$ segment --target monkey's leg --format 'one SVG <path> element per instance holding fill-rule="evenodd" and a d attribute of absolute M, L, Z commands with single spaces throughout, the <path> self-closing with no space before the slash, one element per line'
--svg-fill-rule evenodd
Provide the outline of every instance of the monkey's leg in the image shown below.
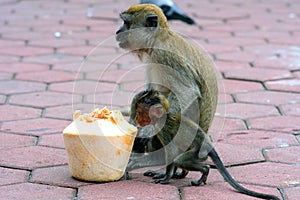
<path fill-rule="evenodd" d="M 194 186 L 198 186 L 202 184 L 206 184 L 207 179 L 209 172 L 209 166 L 201 163 L 208 158 L 207 157 L 203 158 L 199 158 L 197 152 L 199 151 L 191 150 L 182 154 L 175 158 L 174 163 L 174 165 L 183 169 L 190 171 L 198 171 L 202 172 L 202 177 L 201 175 L 200 179 L 193 181 L 190 183 Z"/>
<path fill-rule="evenodd" d="M 160 177 L 156 179 L 154 176 L 153 178 L 156 180 L 153 182 L 158 183 L 165 184 L 169 182 L 170 178 L 171 179 L 174 172 L 175 167 L 174 164 L 169 164 L 166 169 L 166 174 L 163 175 L 163 177 Z"/>
<path fill-rule="evenodd" d="M 183 169 L 182 170 L 181 172 L 175 172 L 177 171 L 177 167 L 175 167 L 174 172 L 172 178 L 179 179 L 185 178 L 188 173 L 188 171 Z M 155 177 L 163 177 L 165 174 L 152 170 L 149 170 L 145 172 L 144 175 L 144 176 Z"/>

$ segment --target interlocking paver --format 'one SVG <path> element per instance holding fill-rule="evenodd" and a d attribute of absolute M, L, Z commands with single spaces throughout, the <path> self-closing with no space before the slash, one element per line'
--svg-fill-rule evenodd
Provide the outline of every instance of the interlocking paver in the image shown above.
<path fill-rule="evenodd" d="M 131 181 L 121 181 L 102 184 L 83 182 L 72 178 L 69 171 L 61 132 L 71 121 L 74 110 L 80 109 L 84 112 L 89 112 L 94 108 L 106 105 L 112 108 L 121 110 L 128 120 L 129 105 L 133 96 L 144 88 L 144 65 L 128 51 L 119 48 L 115 39 L 115 32 L 122 23 L 118 14 L 139 1 L 123 0 L 96 2 L 66 0 L 48 1 L 27 1 L 5 0 L 0 2 L 0 155 L 0 199 L 168 199 L 256 199 L 238 193 L 226 183 L 216 169 L 211 169 L 207 185 L 200 187 L 192 187 L 190 181 L 200 177 L 200 172 L 190 172 L 186 178 L 180 180 L 172 179 L 168 185 L 152 184 L 152 178 L 142 176 L 145 169 L 133 170 Z M 297 200 L 299 195 L 299 179 L 300 112 L 299 108 L 300 98 L 299 82 L 300 76 L 300 45 L 299 13 L 300 5 L 297 0 L 283 1 L 277 0 L 272 2 L 251 0 L 245 1 L 225 0 L 213 1 L 173 0 L 177 5 L 196 21 L 196 25 L 187 25 L 180 21 L 170 21 L 170 26 L 206 52 L 214 63 L 219 75 L 219 102 L 213 125 L 210 132 L 217 150 L 226 165 L 235 165 L 228 168 L 234 177 L 247 188 L 279 196 L 284 200 Z M 152 167 L 161 170 L 165 169 L 160 167 Z M 281 188 L 282 195 L 276 188 Z"/>
<path fill-rule="evenodd" d="M 33 81 L 45 83 L 61 82 L 66 81 L 75 80 L 75 75 L 81 75 L 79 74 L 71 73 L 69 72 L 57 71 L 51 70 L 53 71 L 34 72 L 23 73 L 19 73 L 16 77 L 16 79 L 26 81 Z"/>
<path fill-rule="evenodd" d="M 0 130 L 7 132 L 11 132 L 24 134 L 29 135 L 27 134 L 39 136 L 40 135 L 52 133 L 57 133 L 62 132 L 63 129 L 68 125 L 69 121 L 52 119 L 40 118 L 36 119 L 28 119 L 16 121 L 3 122 Z"/>
<path fill-rule="evenodd" d="M 295 164 L 295 165 L 300 162 L 300 157 L 297 155 L 299 151 L 300 147 L 298 146 L 293 146 L 289 147 L 286 147 L 278 149 L 274 149 L 266 150 L 265 152 L 269 160 L 271 160 L 277 162 L 286 163 Z"/>
<path fill-rule="evenodd" d="M 65 147 L 64 145 L 63 136 L 60 132 L 59 134 L 53 134 L 40 136 L 38 143 L 38 145 L 52 147 L 60 148 L 64 148 Z"/>
<path fill-rule="evenodd" d="M 235 192 L 235 191 L 232 187 L 227 184 L 223 183 L 214 183 L 212 184 L 208 184 L 203 187 L 200 188 L 196 187 L 185 187 L 182 189 L 183 197 L 184 199 L 189 200 L 194 200 L 200 197 L 203 199 L 207 199 L 212 200 L 212 199 L 225 200 L 238 200 L 242 199 L 249 200 L 255 200 L 258 198 L 248 196 Z M 278 196 L 281 194 L 275 189 L 266 187 L 249 185 L 242 185 L 247 188 L 255 191 L 260 192 L 271 194 Z"/>
<path fill-rule="evenodd" d="M 293 105 L 300 102 L 300 94 L 296 93 L 285 92 L 273 91 L 256 91 L 254 92 L 250 92 L 238 94 L 236 96 L 237 101 L 240 102 L 245 102 L 259 104 L 279 105 L 287 104 L 288 105 Z"/>
<path fill-rule="evenodd" d="M 226 71 L 224 74 L 226 78 L 233 79 L 247 80 L 260 81 L 264 82 L 265 81 L 275 80 L 280 79 L 291 78 L 293 77 L 291 73 L 287 70 L 270 69 L 256 68 L 244 68 L 242 69 L 237 69 L 230 71 Z"/>
<path fill-rule="evenodd" d="M 238 181 L 251 184 L 255 184 L 267 186 L 280 186 L 284 187 L 291 186 L 296 186 L 299 180 L 300 168 L 294 165 L 289 165 L 278 163 L 263 162 L 265 163 L 260 163 L 242 166 L 234 167 L 229 168 L 228 170 L 233 176 Z"/>
<path fill-rule="evenodd" d="M 10 134 L 2 132 L 0 132 L 1 141 L 0 142 L 0 150 L 3 149 L 15 148 L 20 147 L 31 146 L 35 144 L 36 138 L 31 136 L 26 136 L 14 134 Z"/>
<path fill-rule="evenodd" d="M 47 107 L 76 103 L 80 103 L 82 101 L 82 97 L 79 95 L 75 94 L 71 94 L 70 90 L 70 94 L 66 93 L 53 92 L 49 91 L 44 91 L 46 92 L 35 92 L 31 93 L 21 94 L 12 95 L 9 100 L 9 103 L 14 104 L 23 105 L 42 108 Z"/>
<path fill-rule="evenodd" d="M 57 83 L 50 85 L 50 89 L 51 91 L 67 93 L 72 94 L 79 94 L 83 95 L 90 94 L 95 94 L 105 92 L 111 92 L 117 89 L 117 85 L 112 83 L 108 83 L 95 81 L 83 80 L 75 80 L 77 81 L 72 81 L 60 83 Z"/>
<path fill-rule="evenodd" d="M 50 68 L 47 65 L 43 64 L 24 63 L 23 62 L 21 63 L 16 63 L 10 64 L 12 63 L 6 64 L 0 64 L 0 71 L 14 73 L 28 72 L 41 71 L 46 71 Z"/>
<path fill-rule="evenodd" d="M 281 107 L 280 111 L 281 110 L 283 114 L 288 115 L 293 115 L 300 116 L 300 105 L 299 103 L 297 104 L 290 104 L 281 106 Z"/>
<path fill-rule="evenodd" d="M 287 91 L 298 92 L 299 94 L 300 90 L 300 80 L 298 79 L 288 79 L 286 80 L 270 81 L 266 82 L 266 87 L 271 90 Z"/>
<path fill-rule="evenodd" d="M 218 141 L 225 143 L 243 145 L 247 144 L 247 146 L 263 148 L 276 147 L 284 147 L 291 146 L 299 144 L 298 143 L 295 137 L 295 136 L 288 134 L 284 133 L 267 131 L 251 130 L 246 130 L 242 131 L 238 131 L 228 132 L 222 134 L 218 137 Z"/>
<path fill-rule="evenodd" d="M 265 116 L 278 116 L 279 114 L 278 110 L 274 107 L 273 106 L 259 105 L 248 104 L 240 103 L 234 103 L 230 104 L 224 104 L 219 106 L 219 107 L 223 106 L 225 111 L 227 111 L 225 113 L 221 113 L 221 116 L 232 118 L 244 119 L 255 118 Z"/>
<path fill-rule="evenodd" d="M 18 106 L 6 105 L 0 105 L 0 113 L 2 114 L 0 117 L 0 121 L 5 121 L 22 119 L 31 118 L 35 118 L 41 115 L 41 110 L 38 109 Z"/>
<path fill-rule="evenodd" d="M 79 187 L 79 193 L 78 197 L 81 199 L 93 200 L 96 196 L 108 199 L 170 199 L 174 200 L 179 199 L 178 191 L 176 187 L 168 185 L 161 187 L 160 185 L 135 181 L 119 181 L 121 182 L 101 184 L 96 185 L 86 186 Z"/>
<path fill-rule="evenodd" d="M 272 117 L 261 118 L 249 119 L 248 121 L 250 130 L 251 129 L 259 129 L 277 131 L 281 131 L 288 132 L 292 134 L 294 133 L 298 133 L 300 129 L 299 125 L 300 123 L 300 118 L 295 116 L 276 116 Z"/>
<path fill-rule="evenodd" d="M 0 167 L 0 177 L 1 179 L 0 186 L 4 185 L 8 185 L 12 184 L 21 183 L 25 182 L 29 175 L 29 171 L 24 170 L 20 170 L 5 168 Z"/>
<path fill-rule="evenodd" d="M 30 177 L 30 182 L 35 183 L 40 183 L 50 185 L 66 187 L 72 187 L 72 188 L 86 185 L 90 185 L 94 183 L 89 182 L 79 181 L 71 177 L 71 174 L 68 165 L 64 165 L 62 166 L 58 166 L 46 168 L 42 168 L 33 170 L 32 175 L 31 179 Z M 59 176 L 56 175 L 59 174 Z"/>
<path fill-rule="evenodd" d="M 18 148 L 8 149 L 4 149 L 0 150 L 1 156 L 2 154 L 0 161 L 1 166 L 26 169 L 32 169 L 42 167 L 60 165 L 66 164 L 67 162 L 66 154 L 64 150 L 39 146 L 28 146 L 30 147 Z"/>
<path fill-rule="evenodd" d="M 9 80 L 5 81 L 0 81 L 0 94 L 8 94 L 21 93 L 32 92 L 41 91 L 45 90 L 46 86 L 46 85 L 41 83 L 37 83 L 22 81 L 12 80 Z"/>
<path fill-rule="evenodd" d="M 23 183 L 21 184 L 2 186 L 1 189 L 0 193 L 1 199 L 47 199 L 51 200 L 62 199 L 69 199 L 73 198 L 74 190 L 70 188 L 65 188 L 46 185 L 38 184 L 27 183 Z"/>

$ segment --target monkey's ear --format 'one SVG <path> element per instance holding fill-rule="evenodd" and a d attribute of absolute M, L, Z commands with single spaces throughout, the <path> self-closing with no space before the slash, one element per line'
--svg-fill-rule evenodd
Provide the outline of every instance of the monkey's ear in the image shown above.
<path fill-rule="evenodd" d="M 153 14 L 150 14 L 146 16 L 146 20 L 145 27 L 158 27 L 158 16 Z"/>

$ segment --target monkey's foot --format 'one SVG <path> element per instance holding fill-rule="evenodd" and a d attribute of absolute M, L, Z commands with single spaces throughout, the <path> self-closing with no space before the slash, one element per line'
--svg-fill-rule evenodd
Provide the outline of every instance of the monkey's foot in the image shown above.
<path fill-rule="evenodd" d="M 204 173 L 202 175 L 199 180 L 193 181 L 191 181 L 191 185 L 194 186 L 198 186 L 202 184 L 202 182 L 205 186 L 206 184 L 207 178 L 209 173 L 209 169 L 207 166 L 206 170 L 208 170 Z"/>
<path fill-rule="evenodd" d="M 169 183 L 170 178 L 166 175 L 162 178 L 153 180 L 155 181 L 153 182 L 155 183 L 165 184 Z"/>
<path fill-rule="evenodd" d="M 147 171 L 142 175 L 146 176 L 153 177 L 157 175 L 157 174 L 161 174 L 160 173 L 152 170 L 149 170 Z"/>

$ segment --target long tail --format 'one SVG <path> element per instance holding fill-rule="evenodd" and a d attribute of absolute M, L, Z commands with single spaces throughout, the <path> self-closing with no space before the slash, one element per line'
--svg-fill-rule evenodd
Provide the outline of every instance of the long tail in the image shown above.
<path fill-rule="evenodd" d="M 229 173 L 224 165 L 221 160 L 214 148 L 212 148 L 212 149 L 209 153 L 209 155 L 215 164 L 221 174 L 228 183 L 234 188 L 241 193 L 251 196 L 260 198 L 264 199 L 273 200 L 280 200 L 279 198 L 273 195 L 265 194 L 252 191 L 243 187 L 239 184 L 233 178 Z"/>

